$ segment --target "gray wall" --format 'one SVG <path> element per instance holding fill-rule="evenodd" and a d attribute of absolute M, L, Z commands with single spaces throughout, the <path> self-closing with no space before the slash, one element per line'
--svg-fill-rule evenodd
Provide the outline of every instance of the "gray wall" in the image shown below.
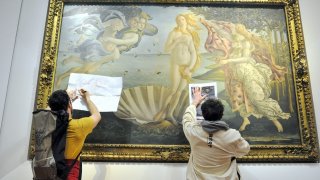
<path fill-rule="evenodd" d="M 21 163 L 26 161 L 29 138 L 29 134 L 31 125 L 31 116 L 33 108 L 39 64 L 41 53 L 44 27 L 46 19 L 46 14 L 48 1 L 40 0 L 11 0 L 9 1 L 1 1 L 0 11 L 1 13 L 1 39 L 0 43 L 1 50 L 1 100 L 0 105 L 4 104 L 0 110 L 1 114 L 0 145 L 0 157 L 3 161 L 0 170 L 0 178 Z M 2 82 L 7 83 L 7 85 L 3 87 Z M 5 71 L 8 74 L 2 75 Z"/>
<path fill-rule="evenodd" d="M 0 24 L 5 28 L 1 28 L 0 33 L 0 52 L 1 56 L 0 60 L 1 64 L 0 69 L 0 85 L 1 83 L 0 90 L 0 131 L 2 123 L 3 116 L 4 106 L 6 98 L 7 87 L 10 73 L 11 65 L 11 61 L 14 49 L 15 39 L 17 30 L 21 4 L 21 0 L 15 0 L 11 1 L 0 1 L 0 5 L 1 9 L 0 14 Z"/>

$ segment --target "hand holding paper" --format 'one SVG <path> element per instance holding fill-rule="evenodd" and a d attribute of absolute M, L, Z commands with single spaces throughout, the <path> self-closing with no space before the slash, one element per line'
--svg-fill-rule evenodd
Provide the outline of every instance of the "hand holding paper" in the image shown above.
<path fill-rule="evenodd" d="M 217 98 L 217 93 L 218 95 L 217 88 L 217 84 L 216 82 L 213 82 L 209 83 L 203 83 L 193 84 L 189 84 L 189 98 L 190 104 L 194 104 L 197 108 L 197 119 L 203 119 L 202 114 L 201 108 L 201 104 L 205 98 Z"/>
<path fill-rule="evenodd" d="M 95 75 L 85 74 L 81 74 L 71 73 L 69 78 L 68 89 L 70 92 L 71 90 L 76 91 L 82 89 L 82 91 L 78 93 L 83 98 L 77 98 L 73 103 L 73 108 L 80 110 L 88 110 L 85 102 L 81 99 L 87 97 L 85 96 L 90 96 L 90 98 L 94 103 L 97 107 L 100 112 L 113 112 L 117 111 L 118 106 L 122 89 L 122 77 L 111 77 Z M 91 94 L 86 94 L 89 92 L 83 92 L 88 90 Z"/>
<path fill-rule="evenodd" d="M 207 96 L 207 94 L 202 95 L 201 91 L 201 87 L 196 87 L 192 89 L 193 93 L 192 91 L 193 95 L 193 99 L 192 104 L 196 106 L 197 108 L 198 106 Z"/>
<path fill-rule="evenodd" d="M 66 90 L 69 97 L 71 101 L 72 102 L 78 98 L 76 91 L 77 90 L 70 89 L 68 89 Z"/>

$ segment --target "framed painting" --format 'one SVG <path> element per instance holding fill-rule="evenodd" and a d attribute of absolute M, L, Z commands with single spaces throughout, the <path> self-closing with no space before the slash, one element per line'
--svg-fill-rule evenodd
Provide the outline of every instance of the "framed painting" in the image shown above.
<path fill-rule="evenodd" d="M 232 128 L 239 130 L 244 138 L 250 142 L 251 150 L 249 154 L 238 161 L 245 162 L 318 162 L 318 143 L 307 62 L 300 18 L 298 1 L 292 0 L 182 0 L 135 1 L 117 0 L 50 0 L 40 68 L 35 109 L 46 108 L 49 94 L 56 89 L 66 89 L 70 73 L 81 73 L 117 77 L 123 77 L 123 89 L 118 109 L 114 112 L 103 112 L 101 122 L 87 138 L 82 155 L 83 159 L 89 161 L 138 161 L 161 162 L 186 162 L 189 157 L 190 148 L 182 130 L 181 122 L 184 111 L 189 104 L 188 84 L 216 82 L 217 86 L 217 94 L 225 106 L 224 119 Z M 73 115 L 77 117 L 88 115 L 86 111 L 74 110 Z M 31 138 L 29 157 L 33 156 L 34 139 Z"/>

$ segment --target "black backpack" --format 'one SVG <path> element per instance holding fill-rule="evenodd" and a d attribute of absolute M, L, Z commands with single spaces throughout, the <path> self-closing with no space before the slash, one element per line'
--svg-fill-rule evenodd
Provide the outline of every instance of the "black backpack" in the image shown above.
<path fill-rule="evenodd" d="M 64 155 L 66 142 L 66 135 L 69 122 L 69 114 L 65 111 L 38 110 L 33 112 L 33 125 L 35 132 L 35 157 L 33 158 L 32 165 L 34 178 L 33 179 L 37 180 L 41 180 L 45 179 L 50 180 L 67 179 L 68 174 L 78 158 L 80 153 L 70 166 L 67 165 Z"/>

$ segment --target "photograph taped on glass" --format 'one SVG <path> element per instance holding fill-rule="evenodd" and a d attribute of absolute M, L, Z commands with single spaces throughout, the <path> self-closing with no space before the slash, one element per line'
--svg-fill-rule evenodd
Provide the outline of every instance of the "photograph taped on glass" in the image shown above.
<path fill-rule="evenodd" d="M 213 99 L 218 98 L 217 95 L 217 83 L 215 82 L 211 82 L 209 83 L 205 83 L 193 84 L 189 84 L 189 101 L 191 105 L 194 95 L 194 91 L 196 88 L 200 88 L 201 90 L 201 94 L 202 96 L 206 96 L 206 99 Z M 197 108 L 196 110 L 197 114 L 197 119 L 202 120 L 204 119 L 202 115 L 201 107 L 201 103 Z"/>

